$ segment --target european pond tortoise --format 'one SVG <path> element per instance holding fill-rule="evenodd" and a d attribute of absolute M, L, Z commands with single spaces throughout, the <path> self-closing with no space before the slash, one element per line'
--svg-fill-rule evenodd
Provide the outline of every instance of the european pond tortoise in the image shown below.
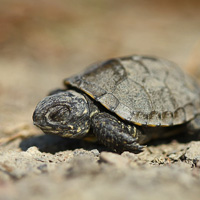
<path fill-rule="evenodd" d="M 141 151 L 145 143 L 152 139 L 165 137 L 184 132 L 194 132 L 200 130 L 200 88 L 198 84 L 194 79 L 187 75 L 173 62 L 164 59 L 148 56 L 134 55 L 125 57 L 111 59 L 94 64 L 82 73 L 75 75 L 64 80 L 65 89 L 57 90 L 39 102 L 34 112 L 33 117 L 34 124 L 40 128 L 45 133 L 58 135 L 71 138 L 84 138 L 92 134 L 101 143 L 113 150 L 120 152 L 127 150 L 133 152 Z"/>

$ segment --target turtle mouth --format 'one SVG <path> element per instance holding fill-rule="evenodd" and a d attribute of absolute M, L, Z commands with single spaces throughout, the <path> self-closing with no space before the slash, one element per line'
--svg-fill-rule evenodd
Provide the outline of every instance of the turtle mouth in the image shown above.
<path fill-rule="evenodd" d="M 33 124 L 42 130 L 45 134 L 50 135 L 55 135 L 63 137 L 72 138 L 73 138 L 73 134 L 69 132 L 71 132 L 71 131 L 70 127 L 66 127 L 65 129 L 62 129 L 57 126 L 56 127 L 48 126 L 43 126 L 37 123 L 38 122 L 33 122 Z"/>
<path fill-rule="evenodd" d="M 35 121 L 33 121 L 33 125 L 34 125 L 43 130 L 49 131 L 47 130 L 52 130 L 52 127 L 48 126 L 41 125 L 41 124 Z"/>
<path fill-rule="evenodd" d="M 50 125 L 50 126 L 42 124 L 39 121 L 39 123 L 35 121 L 32 123 L 39 128 L 46 134 L 56 135 L 60 135 L 64 137 L 70 137 L 71 134 L 68 134 L 69 130 L 70 131 L 68 127 L 65 127 L 65 129 L 60 128 L 60 126 L 58 125 L 52 125 L 54 126 Z"/>

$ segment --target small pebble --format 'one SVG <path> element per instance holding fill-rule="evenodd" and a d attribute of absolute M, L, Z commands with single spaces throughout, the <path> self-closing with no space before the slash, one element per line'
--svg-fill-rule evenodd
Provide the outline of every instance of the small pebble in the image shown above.
<path fill-rule="evenodd" d="M 196 142 L 191 142 L 188 150 L 186 151 L 185 156 L 187 160 L 193 160 L 197 158 L 198 157 L 200 157 L 200 141 Z"/>
<path fill-rule="evenodd" d="M 115 166 L 119 168 L 126 168 L 128 166 L 129 162 L 130 162 L 128 158 L 122 156 L 115 153 L 107 152 L 102 152 L 100 155 L 100 161 L 108 163 Z"/>

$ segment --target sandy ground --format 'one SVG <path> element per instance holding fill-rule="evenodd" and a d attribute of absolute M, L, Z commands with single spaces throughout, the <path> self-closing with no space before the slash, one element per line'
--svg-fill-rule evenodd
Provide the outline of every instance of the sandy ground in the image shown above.
<path fill-rule="evenodd" d="M 113 0 L 92 1 L 88 0 L 84 1 L 78 0 L 73 2 L 66 0 L 55 1 L 51 0 L 38 2 L 22 0 L 18 1 L 11 0 L 7 1 L 1 0 L 0 13 L 0 137 L 0 199 L 4 200 L 33 199 L 117 199 L 182 199 L 199 199 L 200 193 L 200 135 L 190 136 L 180 135 L 179 137 L 155 141 L 149 144 L 142 153 L 136 154 L 125 152 L 120 155 L 112 152 L 98 144 L 84 141 L 64 139 L 59 137 L 42 135 L 44 134 L 32 125 L 32 114 L 36 105 L 50 90 L 61 87 L 63 79 L 82 70 L 91 63 L 112 57 L 134 54 L 154 55 L 166 58 L 179 64 L 183 69 L 197 78 L 200 78 L 200 1 L 159 1 L 153 0 L 147 1 L 127 0 L 123 1 Z"/>

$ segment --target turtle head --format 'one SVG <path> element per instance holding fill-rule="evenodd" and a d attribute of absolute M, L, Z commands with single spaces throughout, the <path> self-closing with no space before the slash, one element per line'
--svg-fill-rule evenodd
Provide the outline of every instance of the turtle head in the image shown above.
<path fill-rule="evenodd" d="M 35 110 L 33 114 L 33 120 L 34 124 L 41 129 L 44 133 L 51 134 L 59 135 L 65 137 L 75 138 L 79 138 L 83 137 L 88 133 L 90 126 L 90 114 L 88 105 L 85 97 L 77 92 L 72 90 L 67 90 L 69 91 L 62 92 L 49 96 L 48 96 L 38 103 Z"/>

